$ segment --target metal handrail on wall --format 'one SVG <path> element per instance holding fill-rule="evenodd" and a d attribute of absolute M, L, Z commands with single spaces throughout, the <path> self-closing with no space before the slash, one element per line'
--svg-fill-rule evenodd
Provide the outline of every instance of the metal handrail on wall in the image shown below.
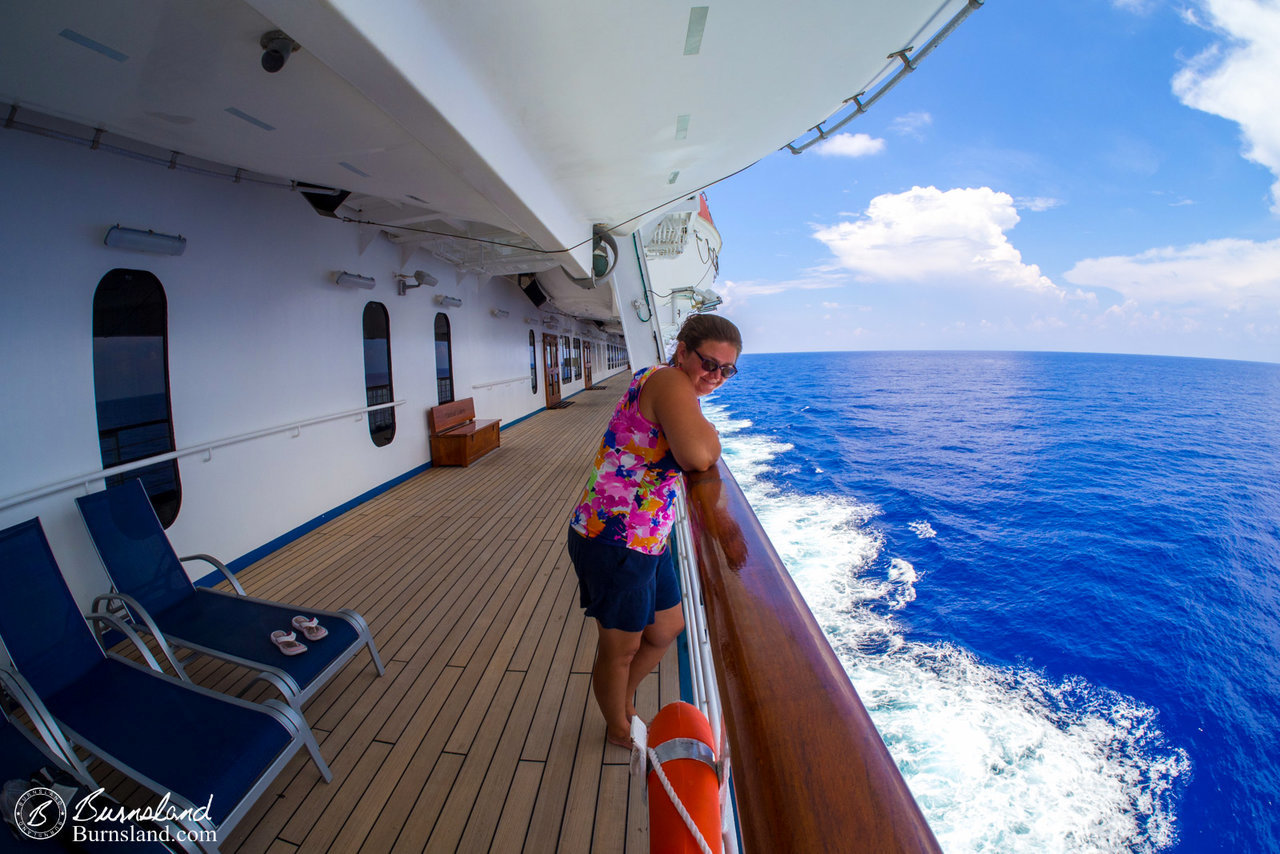
<path fill-rule="evenodd" d="M 31 490 L 8 497 L 0 501 L 0 511 L 68 489 L 82 487 L 87 490 L 94 483 L 116 475 L 120 475 L 159 463 L 203 453 L 207 462 L 212 456 L 212 452 L 216 449 L 290 431 L 297 436 L 302 428 L 330 421 L 353 417 L 358 421 L 368 413 L 403 405 L 406 400 L 395 401 L 316 417 L 199 444 L 62 480 Z"/>
<path fill-rule="evenodd" d="M 528 383 L 530 380 L 530 376 L 527 372 L 526 374 L 508 379 L 482 383 L 476 383 L 472 384 L 472 389 L 484 389 L 512 383 L 521 382 Z"/>
<path fill-rule="evenodd" d="M 688 505 L 710 643 L 733 761 L 733 779 L 744 847 L 747 852 L 814 851 L 836 850 L 893 854 L 912 851 L 940 854 L 941 849 L 847 675 L 723 460 L 707 472 L 686 474 Z"/>

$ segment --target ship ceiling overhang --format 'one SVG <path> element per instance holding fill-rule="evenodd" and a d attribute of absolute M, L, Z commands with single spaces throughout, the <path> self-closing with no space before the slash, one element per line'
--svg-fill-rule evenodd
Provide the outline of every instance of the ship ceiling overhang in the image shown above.
<path fill-rule="evenodd" d="M 188 155 L 283 178 L 352 191 L 338 213 L 382 225 L 408 252 L 418 247 L 492 275 L 562 268 L 567 279 L 588 277 L 593 228 L 601 223 L 625 235 L 646 218 L 789 143 L 899 66 L 895 52 L 917 48 L 966 0 L 792 0 L 788 3 L 747 0 L 700 6 L 667 2 L 604 4 L 591 0 L 494 3 L 433 0 L 120 0 L 42 0 L 38 3 L 5 2 L 5 26 L 0 34 L 0 100 Z M 277 74 L 262 70 L 260 38 L 280 28 L 301 46 Z"/>

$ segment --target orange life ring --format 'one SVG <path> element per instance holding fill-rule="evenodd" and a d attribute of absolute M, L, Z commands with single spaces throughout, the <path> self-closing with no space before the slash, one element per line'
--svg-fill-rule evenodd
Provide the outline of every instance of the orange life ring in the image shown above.
<path fill-rule="evenodd" d="M 711 727 L 703 713 L 689 703 L 677 702 L 663 707 L 648 728 L 648 746 L 655 753 L 672 788 L 713 852 L 722 853 L 720 789 L 715 762 L 714 740 Z M 648 793 L 651 854 L 697 854 L 702 850 L 668 796 L 654 770 L 650 768 L 648 775 Z"/>

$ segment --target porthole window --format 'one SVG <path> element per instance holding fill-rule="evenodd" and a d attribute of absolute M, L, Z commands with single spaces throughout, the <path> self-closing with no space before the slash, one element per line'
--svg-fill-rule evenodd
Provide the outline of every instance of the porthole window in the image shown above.
<path fill-rule="evenodd" d="M 384 306 L 377 302 L 370 302 L 365 307 L 363 317 L 363 341 L 367 406 L 391 403 L 394 399 L 393 394 L 388 312 Z M 390 406 L 367 413 L 371 439 L 377 447 L 385 446 L 393 440 L 396 428 L 394 407 Z"/>
<path fill-rule="evenodd" d="M 444 403 L 451 402 L 455 399 L 451 356 L 451 335 L 449 318 L 443 313 L 437 313 L 435 320 L 435 347 L 438 399 L 438 403 Z"/>
<path fill-rule="evenodd" d="M 167 361 L 167 302 L 162 283 L 148 271 L 118 269 L 110 271 L 98 284 L 93 301 L 93 357 L 95 393 L 100 449 L 104 469 L 175 451 Z M 108 487 L 139 477 L 162 524 L 168 528 L 178 516 L 181 500 L 181 487 L 177 460 L 168 460 L 104 479 Z"/>
<path fill-rule="evenodd" d="M 537 393 L 537 356 L 536 341 L 534 332 L 530 329 L 529 334 L 530 368 L 531 376 L 531 392 Z"/>

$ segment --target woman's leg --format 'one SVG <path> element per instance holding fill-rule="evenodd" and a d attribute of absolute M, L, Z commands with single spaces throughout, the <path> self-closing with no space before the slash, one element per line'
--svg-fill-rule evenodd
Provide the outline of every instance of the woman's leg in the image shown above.
<path fill-rule="evenodd" d="M 677 638 L 684 627 L 684 621 L 681 604 L 656 612 L 654 623 L 650 624 L 641 634 L 641 641 L 638 649 L 631 660 L 626 690 L 626 705 L 629 714 L 635 714 L 633 703 L 636 692 L 641 682 L 659 663 L 673 641 Z"/>
<path fill-rule="evenodd" d="M 634 697 L 640 683 L 657 665 L 670 645 L 683 629 L 684 623 L 681 605 L 655 612 L 655 621 L 641 632 L 606 629 L 597 622 L 599 639 L 592 679 L 593 690 L 606 722 L 608 739 L 613 743 L 625 746 L 630 744 L 630 718 L 635 714 Z"/>
<path fill-rule="evenodd" d="M 627 692 L 631 666 L 642 645 L 643 632 L 630 632 L 622 630 L 605 628 L 597 621 L 599 639 L 597 652 L 592 674 L 592 684 L 594 695 L 606 721 L 608 740 L 620 745 L 630 745 L 630 717 L 632 704 Z"/>

